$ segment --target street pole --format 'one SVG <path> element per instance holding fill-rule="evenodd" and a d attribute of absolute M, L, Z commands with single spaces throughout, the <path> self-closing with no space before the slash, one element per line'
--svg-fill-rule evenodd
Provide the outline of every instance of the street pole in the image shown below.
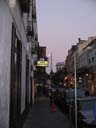
<path fill-rule="evenodd" d="M 74 69 L 75 81 L 75 128 L 77 128 L 77 82 L 76 69 L 76 53 L 74 51 Z"/>

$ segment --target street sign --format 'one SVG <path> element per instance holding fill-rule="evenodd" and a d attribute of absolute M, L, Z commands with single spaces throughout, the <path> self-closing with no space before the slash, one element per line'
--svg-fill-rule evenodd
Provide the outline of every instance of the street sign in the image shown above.
<path fill-rule="evenodd" d="M 48 61 L 37 61 L 37 66 L 40 67 L 48 67 Z"/>

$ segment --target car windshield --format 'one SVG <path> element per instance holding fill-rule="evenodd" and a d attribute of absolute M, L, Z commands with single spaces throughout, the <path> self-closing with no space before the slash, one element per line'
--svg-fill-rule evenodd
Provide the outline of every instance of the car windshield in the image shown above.
<path fill-rule="evenodd" d="M 96 100 L 83 100 L 85 101 L 80 101 L 79 103 L 81 111 L 82 110 L 86 110 L 93 109 L 94 105 L 96 102 Z"/>

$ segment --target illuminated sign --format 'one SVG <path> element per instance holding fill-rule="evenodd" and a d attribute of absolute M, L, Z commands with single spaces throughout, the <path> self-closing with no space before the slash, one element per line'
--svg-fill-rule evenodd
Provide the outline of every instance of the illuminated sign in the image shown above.
<path fill-rule="evenodd" d="M 37 61 L 37 66 L 42 67 L 48 67 L 48 61 Z"/>

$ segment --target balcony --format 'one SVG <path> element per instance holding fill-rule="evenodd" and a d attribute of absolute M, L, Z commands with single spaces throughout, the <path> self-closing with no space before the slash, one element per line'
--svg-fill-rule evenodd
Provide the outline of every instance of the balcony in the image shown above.
<path fill-rule="evenodd" d="M 34 33 L 33 28 L 31 24 L 30 23 L 27 27 L 27 36 L 29 36 L 33 37 L 34 35 Z"/>
<path fill-rule="evenodd" d="M 29 12 L 30 0 L 19 0 L 19 1 L 21 8 L 22 12 L 27 13 Z"/>

